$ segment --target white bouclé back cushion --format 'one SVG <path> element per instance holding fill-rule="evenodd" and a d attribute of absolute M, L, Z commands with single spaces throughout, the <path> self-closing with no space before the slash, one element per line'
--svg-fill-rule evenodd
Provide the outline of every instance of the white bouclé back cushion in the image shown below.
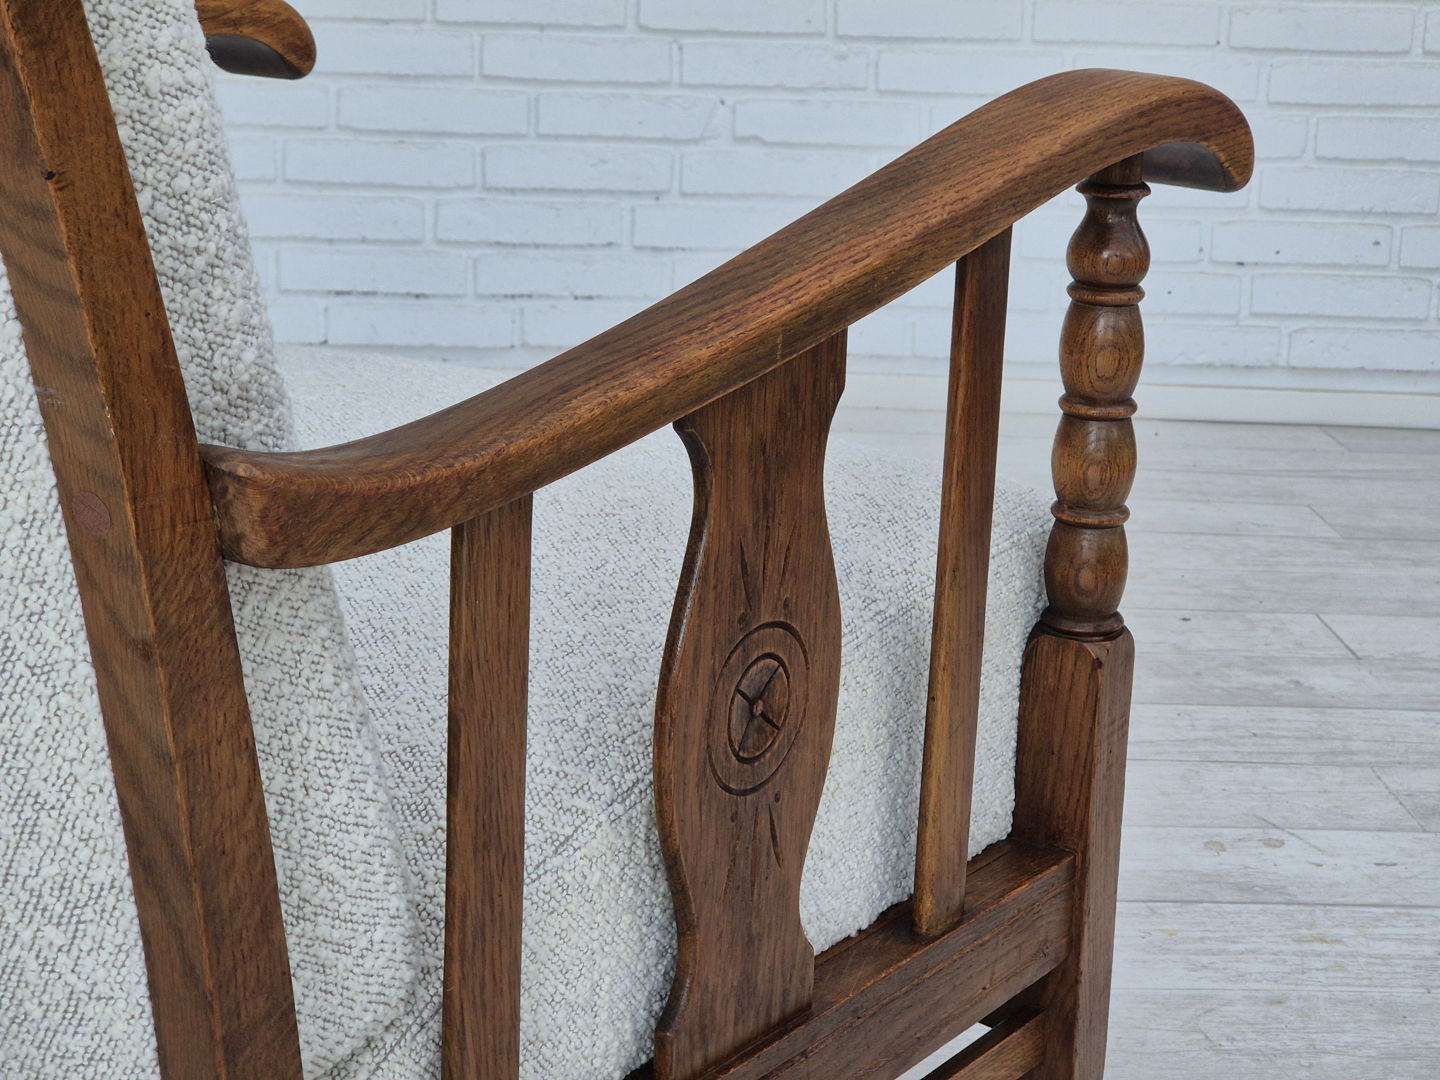
<path fill-rule="evenodd" d="M 156 1065 L 144 966 L 119 819 L 80 610 L 46 446 L 8 286 L 0 283 L 0 764 L 0 1077 L 154 1077 Z M 275 841 L 307 1069 L 315 1073 L 349 1054 L 368 1030 L 394 1019 L 417 975 L 415 914 L 372 726 L 328 570 L 261 572 L 232 567 L 231 588 Z M 86 5 L 152 247 L 201 440 L 259 448 L 284 448 L 290 438 L 288 413 L 236 197 L 193 0 L 87 0 Z"/>

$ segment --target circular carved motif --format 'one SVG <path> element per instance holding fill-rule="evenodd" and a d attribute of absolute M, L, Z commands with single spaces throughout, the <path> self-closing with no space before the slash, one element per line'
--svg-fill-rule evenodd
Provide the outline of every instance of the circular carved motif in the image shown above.
<path fill-rule="evenodd" d="M 798 736 L 803 718 L 808 666 L 803 645 L 791 627 L 771 623 L 747 634 L 734 648 L 721 669 L 712 697 L 709 755 L 712 772 L 722 787 L 736 795 L 750 794 L 764 786 L 780 768 Z"/>
<path fill-rule="evenodd" d="M 767 655 L 756 660 L 747 668 L 734 692 L 729 733 L 730 752 L 739 760 L 746 762 L 758 760 L 773 743 L 783 728 L 788 710 L 789 682 L 787 670 L 779 657 Z"/>

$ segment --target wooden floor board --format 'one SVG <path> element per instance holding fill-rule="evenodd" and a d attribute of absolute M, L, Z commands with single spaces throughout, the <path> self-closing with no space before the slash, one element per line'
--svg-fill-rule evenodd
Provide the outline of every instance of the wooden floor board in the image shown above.
<path fill-rule="evenodd" d="M 1415 831 L 1420 823 L 1406 798 L 1421 799 L 1433 783 L 1440 792 L 1440 770 L 1396 770 L 1403 775 L 1390 775 L 1370 764 L 1333 765 L 1218 762 L 1161 761 L 1132 759 L 1127 774 L 1126 820 L 1156 826 L 1190 826 L 1200 820 L 1210 827 L 1390 831 Z"/>
<path fill-rule="evenodd" d="M 1382 500 L 1365 498 L 1358 504 L 1326 504 L 1313 507 L 1317 515 L 1340 536 L 1352 538 L 1435 540 L 1440 536 L 1440 503 L 1432 504 L 1427 513 L 1424 508 L 1390 505 Z"/>
<path fill-rule="evenodd" d="M 1440 734 L 1440 711 L 1390 710 L 1371 708 L 1252 706 L 1228 702 L 1217 705 L 1136 703 L 1132 713 L 1130 760 L 1151 760 L 1326 765 L 1361 765 L 1381 768 L 1405 766 L 1418 761 L 1436 761 Z"/>
<path fill-rule="evenodd" d="M 1433 1080 L 1440 1057 L 1440 1025 L 1437 1021 L 1435 994 L 1411 991 L 1334 992 L 1225 990 L 1117 990 L 1111 1012 L 1110 1064 L 1105 1080 L 1280 1080 Z"/>
<path fill-rule="evenodd" d="M 1321 614 L 1322 620 L 1353 653 L 1363 659 L 1392 660 L 1415 660 L 1433 664 L 1440 655 L 1440 614 L 1377 617 L 1349 612 L 1332 611 Z M 1431 560 L 1436 559 L 1435 548 L 1431 547 Z"/>
<path fill-rule="evenodd" d="M 1131 818 L 1122 845 L 1121 900 L 1242 904 L 1335 904 L 1357 906 L 1434 907 L 1440 914 L 1440 834 L 1423 832 L 1296 829 L 1270 825 L 1254 828 L 1211 826 L 1166 827 L 1135 824 Z M 1440 966 L 1440 941 L 1431 941 L 1432 955 Z"/>
<path fill-rule="evenodd" d="M 1440 909 L 1332 904 L 1272 904 L 1122 901 L 1118 907 L 1115 982 L 1117 990 L 1189 990 L 1349 992 L 1423 992 L 1434 988 L 1437 943 L 1440 939 Z M 1432 994 L 1432 1015 L 1440 1025 L 1440 994 Z M 1382 1028 L 1372 1033 L 1378 1048 L 1388 1036 Z"/>
<path fill-rule="evenodd" d="M 1294 564 L 1309 572 L 1349 573 L 1358 563 L 1388 570 L 1424 569 L 1434 565 L 1434 543 L 1427 540 L 1346 539 L 1328 535 L 1273 535 L 1191 531 L 1187 532 L 1158 532 L 1142 504 L 1132 520 L 1129 541 L 1132 563 L 1150 573 L 1161 570 L 1211 569 L 1218 565 L 1231 569 L 1272 570 Z M 1229 529 L 1229 524 L 1218 515 L 1210 519 L 1211 528 Z"/>
<path fill-rule="evenodd" d="M 1125 619 L 1138 642 L 1143 642 L 1146 649 L 1156 653 L 1223 653 L 1243 651 L 1258 655 L 1317 658 L 1334 657 L 1353 659 L 1355 654 L 1319 616 L 1310 614 L 1152 609 L 1131 609 Z"/>
<path fill-rule="evenodd" d="M 1419 456 L 1440 456 L 1440 430 L 1425 430 L 1326 426 L 1322 430 L 1339 444 L 1353 451 L 1366 452 L 1399 452 Z"/>
<path fill-rule="evenodd" d="M 1419 611 L 1440 610 L 1440 566 L 1411 569 L 1367 568 L 1365 573 L 1342 573 L 1289 564 L 1268 569 L 1256 567 L 1216 567 L 1176 571 L 1132 565 L 1126 600 L 1130 608 L 1193 608 L 1197 610 L 1308 613 L 1341 609 L 1364 615 L 1409 615 Z"/>
<path fill-rule="evenodd" d="M 1252 536 L 1290 539 L 1297 537 L 1340 538 L 1339 532 L 1309 506 L 1283 503 L 1240 503 L 1192 496 L 1173 499 L 1149 499 L 1131 502 L 1131 543 L 1146 535 L 1164 538 L 1176 534 L 1187 537 Z"/>

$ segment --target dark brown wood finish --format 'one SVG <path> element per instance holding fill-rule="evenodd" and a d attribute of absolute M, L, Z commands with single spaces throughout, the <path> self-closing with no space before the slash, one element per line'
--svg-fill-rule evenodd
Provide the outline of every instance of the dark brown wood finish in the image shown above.
<path fill-rule="evenodd" d="M 661 673 L 654 748 L 656 796 L 661 842 L 672 889 L 679 940 L 677 975 L 655 1039 L 659 1080 L 686 1080 L 810 1008 L 815 955 L 800 923 L 799 892 L 803 865 L 829 760 L 839 680 L 839 603 L 823 497 L 824 452 L 829 424 L 844 385 L 845 337 L 842 333 L 676 423 L 692 459 L 695 487 L 694 520 Z"/>
<path fill-rule="evenodd" d="M 963 914 L 989 562 L 1011 235 L 1008 228 L 959 261 L 957 269 L 939 540 L 917 846 L 914 906 L 917 932 L 936 935 L 954 925 Z"/>
<path fill-rule="evenodd" d="M 194 0 L 211 58 L 222 68 L 236 74 L 289 79 L 302 78 L 313 69 L 316 59 L 315 40 L 305 20 L 284 0 Z"/>
<path fill-rule="evenodd" d="M 452 556 L 445 952 L 442 1071 L 445 1080 L 514 1080 L 519 1070 L 520 975 L 524 855 L 525 768 L 531 555 L 531 496 L 527 496 L 453 529 Z"/>
<path fill-rule="evenodd" d="M 1023 666 L 1014 835 L 1076 851 L 1077 886 L 1072 951 L 1066 963 L 1030 994 L 1051 1020 L 1049 1051 L 1034 1080 L 1099 1080 L 1104 1071 L 1133 643 L 1117 610 L 1126 578 L 1125 504 L 1135 472 L 1135 442 L 1130 418 L 1143 357 L 1143 330 L 1138 306 L 1150 251 L 1136 219 L 1136 205 L 1149 190 L 1141 181 L 1141 159 L 1133 157 L 1101 171 L 1080 185 L 1088 209 L 1070 244 L 1067 262 L 1074 280 L 1059 352 L 1065 392 L 1052 460 L 1056 491 L 1055 520 L 1046 557 L 1047 607 L 1027 649 Z"/>
<path fill-rule="evenodd" d="M 390 547 L 451 526 L 550 482 L 737 388 L 844 328 L 967 253 L 1085 174 L 1155 145 L 1183 141 L 1208 148 L 1226 190 L 1243 185 L 1253 164 L 1248 127 L 1233 103 L 1212 89 L 1184 79 L 1087 69 L 1044 78 L 979 109 L 779 233 L 641 314 L 484 394 L 392 431 L 332 448 L 289 454 L 261 454 L 215 447 L 205 449 L 226 555 L 255 565 L 292 566 L 338 560 Z"/>
<path fill-rule="evenodd" d="M 161 1068 L 167 1077 L 282 1080 L 302 1075 L 289 971 L 266 815 L 224 573 L 192 421 L 148 247 L 80 0 L 0 0 L 0 244 L 22 324 L 64 512 L 113 765 L 146 957 Z"/>

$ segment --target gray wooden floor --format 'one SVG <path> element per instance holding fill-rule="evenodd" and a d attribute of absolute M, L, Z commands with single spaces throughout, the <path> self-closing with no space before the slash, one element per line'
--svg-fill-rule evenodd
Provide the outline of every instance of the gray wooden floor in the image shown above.
<path fill-rule="evenodd" d="M 1434 1080 L 1440 1069 L 1440 432 L 1136 421 L 1142 466 L 1131 502 L 1131 577 L 1124 610 L 1138 642 L 1108 1080 Z M 940 414 L 843 409 L 836 428 L 881 446 L 939 451 Z M 1046 486 L 1052 418 L 1016 415 L 1004 420 L 1001 473 Z"/>

